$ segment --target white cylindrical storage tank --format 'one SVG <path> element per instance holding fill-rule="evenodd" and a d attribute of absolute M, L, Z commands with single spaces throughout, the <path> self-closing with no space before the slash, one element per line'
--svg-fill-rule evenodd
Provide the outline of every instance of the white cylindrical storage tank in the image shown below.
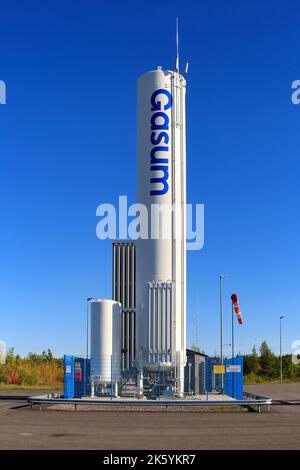
<path fill-rule="evenodd" d="M 91 301 L 91 358 L 91 374 L 92 380 L 105 384 L 114 383 L 120 381 L 121 351 L 121 304 L 113 300 L 107 299 L 99 299 Z"/>
<path fill-rule="evenodd" d="M 137 154 L 137 202 L 147 207 L 149 221 L 148 238 L 139 238 L 136 243 L 136 323 L 137 327 L 136 338 L 137 358 L 144 362 L 158 362 L 168 352 L 162 350 L 167 342 L 160 335 L 166 335 L 166 328 L 171 330 L 171 358 L 177 367 L 184 367 L 186 343 L 186 228 L 185 215 L 186 193 L 186 155 L 185 132 L 185 103 L 186 81 L 178 72 L 159 69 L 141 75 L 138 82 L 138 131 Z M 160 319 L 168 316 L 160 313 L 165 308 L 161 294 L 150 303 L 149 283 L 154 282 L 172 284 L 172 309 L 169 323 L 163 325 Z M 159 219 L 159 232 L 156 223 Z"/>

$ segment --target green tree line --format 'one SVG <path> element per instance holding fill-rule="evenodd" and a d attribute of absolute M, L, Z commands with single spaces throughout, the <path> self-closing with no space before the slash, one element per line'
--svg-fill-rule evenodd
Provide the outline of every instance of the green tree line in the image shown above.
<path fill-rule="evenodd" d="M 6 364 L 0 364 L 0 384 L 35 385 L 62 385 L 63 381 L 63 359 L 54 357 L 51 350 L 44 351 L 40 354 L 30 353 L 23 358 L 19 355 L 14 353 L 14 348 L 10 348 L 7 353 Z M 244 374 L 246 383 L 255 383 L 279 380 L 280 374 L 280 357 L 274 354 L 265 341 L 260 346 L 259 355 L 254 346 L 251 354 L 244 355 Z M 300 365 L 293 363 L 291 354 L 285 354 L 282 358 L 284 380 L 296 381 L 300 380 Z"/>
<path fill-rule="evenodd" d="M 244 355 L 244 370 L 245 382 L 252 383 L 258 382 L 275 381 L 280 378 L 280 357 L 274 354 L 268 345 L 266 341 L 263 341 L 260 347 L 259 354 L 257 352 L 254 346 L 252 350 L 252 354 Z M 292 360 L 292 354 L 286 354 L 282 356 L 282 364 L 283 380 L 295 381 L 300 380 L 300 364 L 294 364 Z"/>

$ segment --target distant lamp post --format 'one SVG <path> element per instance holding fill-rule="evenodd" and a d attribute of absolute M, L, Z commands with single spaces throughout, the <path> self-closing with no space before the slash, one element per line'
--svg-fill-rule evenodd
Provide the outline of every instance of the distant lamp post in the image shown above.
<path fill-rule="evenodd" d="M 87 303 L 86 322 L 86 329 L 87 327 L 86 334 L 86 357 L 88 360 L 89 352 L 89 302 L 94 299 L 92 298 L 88 298 L 86 299 Z"/>
<path fill-rule="evenodd" d="M 281 317 L 280 315 L 280 383 L 282 383 L 283 377 L 283 372 L 282 355 L 282 319 L 284 318 L 283 314 Z"/>

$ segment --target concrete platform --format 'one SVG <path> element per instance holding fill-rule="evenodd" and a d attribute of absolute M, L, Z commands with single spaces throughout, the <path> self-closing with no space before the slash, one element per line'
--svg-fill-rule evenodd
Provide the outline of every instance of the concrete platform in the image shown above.
<path fill-rule="evenodd" d="M 192 402 L 199 401 L 221 402 L 232 401 L 236 401 L 233 397 L 225 395 L 209 393 L 208 395 L 187 396 L 182 399 L 166 399 L 162 396 L 159 400 L 152 400 L 140 399 L 138 400 L 131 397 L 113 397 L 112 399 L 109 397 L 84 397 L 80 400 L 95 402 L 108 402 L 112 403 L 117 402 L 122 402 L 126 403 L 136 401 L 140 403 L 146 403 L 150 402 L 153 403 L 157 403 L 158 401 L 174 403 L 179 400 L 182 401 Z"/>

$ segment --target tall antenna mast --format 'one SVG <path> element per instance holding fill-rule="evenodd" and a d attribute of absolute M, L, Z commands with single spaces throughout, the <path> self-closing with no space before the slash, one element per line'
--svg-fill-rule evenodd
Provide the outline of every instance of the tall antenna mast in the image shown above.
<path fill-rule="evenodd" d="M 196 322 L 195 335 L 195 339 L 196 345 L 199 349 L 200 351 L 199 338 L 199 288 L 197 288 L 196 301 Z"/>
<path fill-rule="evenodd" d="M 175 70 L 178 74 L 179 72 L 179 19 L 177 15 L 176 20 L 176 63 Z"/>

